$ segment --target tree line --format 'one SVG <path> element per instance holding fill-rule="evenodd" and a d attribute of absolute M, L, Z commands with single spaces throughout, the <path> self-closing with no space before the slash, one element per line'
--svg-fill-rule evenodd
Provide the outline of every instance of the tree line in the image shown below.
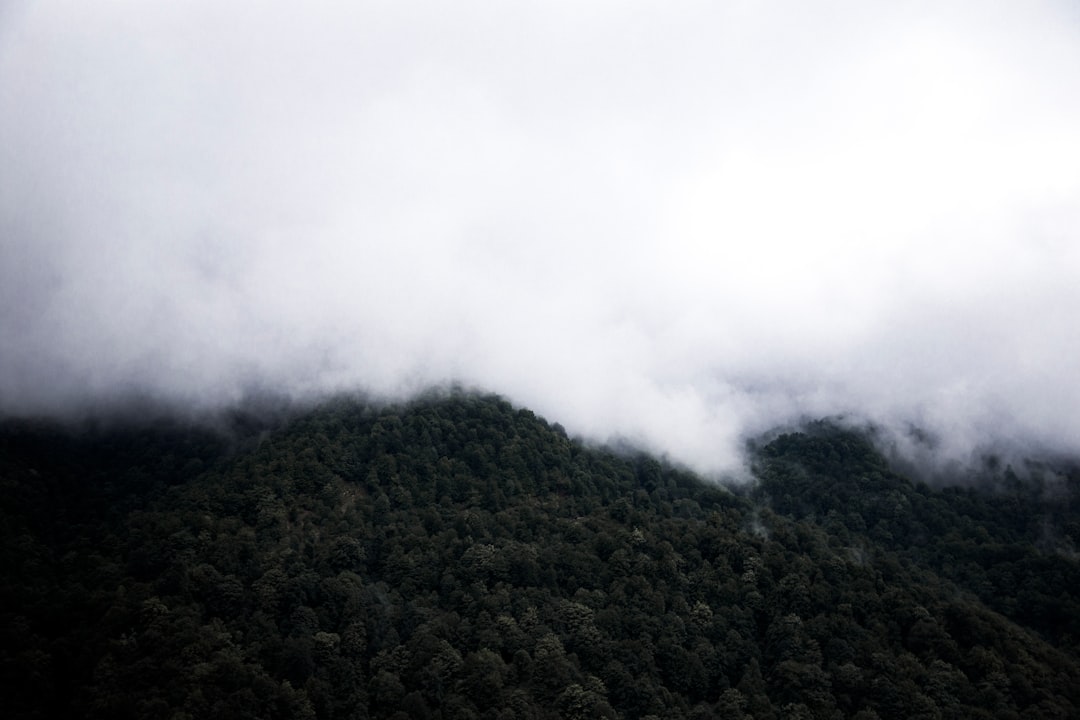
<path fill-rule="evenodd" d="M 266 427 L 252 422 L 229 434 L 175 421 L 74 431 L 45 423 L 7 422 L 0 430 L 0 674 L 8 717 L 300 718 L 963 718 L 1076 717 L 1080 703 L 1076 558 L 1079 477 L 1074 473 L 1022 482 L 1003 476 L 993 489 L 930 488 L 893 472 L 866 436 L 822 423 L 778 437 L 755 450 L 755 485 L 723 488 L 654 457 L 585 446 L 551 423 L 498 397 L 453 391 L 390 407 L 343 397 Z"/>

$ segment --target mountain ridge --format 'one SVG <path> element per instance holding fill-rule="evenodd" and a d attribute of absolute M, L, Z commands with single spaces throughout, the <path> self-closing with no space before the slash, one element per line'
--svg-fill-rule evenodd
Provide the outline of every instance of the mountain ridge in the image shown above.
<path fill-rule="evenodd" d="M 96 430 L 80 437 L 51 428 L 6 425 L 0 435 L 3 521 L 3 663 L 16 716 L 35 717 L 64 712 L 115 717 L 821 717 L 1069 717 L 1079 708 L 1078 608 L 1069 588 L 1077 563 L 1054 549 L 1077 538 L 1075 486 L 1054 506 L 1017 492 L 1005 499 L 973 489 L 936 489 L 896 474 L 863 435 L 829 425 L 778 436 L 755 451 L 756 485 L 723 489 L 657 458 L 585 446 L 555 425 L 496 396 L 451 392 L 392 407 L 341 398 L 269 426 L 249 422 L 231 438 L 193 426 Z M 1058 547 L 1032 541 L 1040 521 L 1058 533 Z"/>

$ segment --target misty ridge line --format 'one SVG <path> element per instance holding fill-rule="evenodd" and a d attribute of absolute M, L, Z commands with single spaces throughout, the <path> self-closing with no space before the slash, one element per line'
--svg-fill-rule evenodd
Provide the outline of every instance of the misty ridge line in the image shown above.
<path fill-rule="evenodd" d="M 8 432 L 57 433 L 74 438 L 105 440 L 129 433 L 150 432 L 212 438 L 226 456 L 251 450 L 279 433 L 326 413 L 344 410 L 372 420 L 389 413 L 407 413 L 413 408 L 455 401 L 509 401 L 504 397 L 473 386 L 450 383 L 428 387 L 408 397 L 377 396 L 361 392 L 341 392 L 297 397 L 262 389 L 249 391 L 241 400 L 210 406 L 192 406 L 138 392 L 60 413 L 0 415 L 0 425 Z M 1008 477 L 1025 481 L 1035 478 L 1049 491 L 1080 466 L 1080 455 L 1038 454 L 1039 449 L 984 445 L 965 462 L 935 455 L 936 440 L 924 431 L 908 425 L 904 437 L 898 437 L 894 430 L 852 417 L 838 416 L 827 418 L 806 418 L 742 439 L 738 463 L 719 470 L 701 470 L 631 438 L 617 435 L 601 438 L 570 434 L 570 439 L 586 448 L 614 453 L 622 458 L 649 457 L 696 475 L 705 481 L 736 488 L 757 484 L 758 450 L 785 433 L 800 433 L 815 435 L 849 432 L 870 443 L 896 473 L 931 485 L 998 486 Z M 568 434 L 557 418 L 536 417 L 558 434 Z M 526 407 L 511 403 L 516 410 L 530 410 Z"/>
<path fill-rule="evenodd" d="M 618 438 L 713 477 L 744 474 L 746 440 L 822 417 L 877 429 L 881 445 L 929 473 L 957 476 L 991 456 L 1056 458 L 1080 455 L 1079 325 L 1072 316 L 1080 305 L 1080 102 L 1080 25 L 1069 2 L 1000 7 L 965 1 L 930 7 L 828 1 L 824 9 L 779 2 L 671 8 L 646 3 L 448 7 L 422 2 L 295 9 L 270 1 L 256 19 L 216 3 L 108 8 L 26 3 L 0 13 L 0 107 L 0 162 L 0 416 L 198 415 L 276 395 L 302 405 L 343 392 L 400 402 L 451 382 L 496 391 L 596 443 Z"/>

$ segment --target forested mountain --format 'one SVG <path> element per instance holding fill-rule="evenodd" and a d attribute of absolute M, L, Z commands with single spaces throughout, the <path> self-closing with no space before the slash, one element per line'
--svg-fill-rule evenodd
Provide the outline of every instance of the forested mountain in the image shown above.
<path fill-rule="evenodd" d="M 1080 716 L 1080 473 L 1037 468 L 1024 482 L 1004 469 L 979 488 L 929 487 L 894 473 L 866 436 L 823 423 L 777 437 L 754 450 L 756 484 L 728 490 L 651 457 L 585 447 L 555 426 L 496 397 L 453 392 L 390 408 L 342 398 L 278 423 L 236 422 L 228 432 L 170 422 L 79 429 L 9 420 L 0 430 L 0 669 L 5 717 L 196 718 L 1064 718 Z"/>

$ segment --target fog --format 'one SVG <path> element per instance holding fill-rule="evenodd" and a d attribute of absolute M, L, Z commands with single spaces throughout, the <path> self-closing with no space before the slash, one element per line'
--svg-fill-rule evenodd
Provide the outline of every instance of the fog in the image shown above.
<path fill-rule="evenodd" d="M 85 412 L 136 395 L 184 408 L 214 409 L 267 390 L 302 399 L 345 390 L 398 399 L 447 381 L 498 392 L 591 440 L 627 439 L 709 473 L 737 472 L 744 438 L 809 417 L 836 416 L 875 424 L 904 451 L 941 463 L 967 461 L 990 446 L 1050 454 L 1080 452 L 1080 8 L 1073 2 L 407 2 L 6 2 L 0 17 L 0 414 Z M 911 427 L 934 439 L 928 446 L 911 445 Z"/>

